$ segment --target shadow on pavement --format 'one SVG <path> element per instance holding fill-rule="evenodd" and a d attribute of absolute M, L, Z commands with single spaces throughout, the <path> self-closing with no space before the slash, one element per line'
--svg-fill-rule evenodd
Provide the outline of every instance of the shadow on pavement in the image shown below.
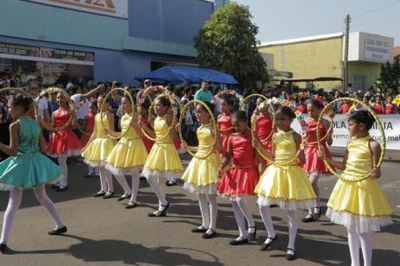
<path fill-rule="evenodd" d="M 95 240 L 73 235 L 63 235 L 63 237 L 73 238 L 82 242 L 80 243 L 72 245 L 69 249 L 53 250 L 21 251 L 12 251 L 12 254 L 49 254 L 66 253 L 71 255 L 86 262 L 121 262 L 132 265 L 144 264 L 161 265 L 213 265 L 218 266 L 223 264 L 219 262 L 218 258 L 211 254 L 203 251 L 188 248 L 170 247 L 165 246 L 161 247 L 148 248 L 143 245 L 120 240 Z M 210 259 L 206 260 L 196 259 L 185 253 L 196 254 L 196 257 L 206 257 Z"/>

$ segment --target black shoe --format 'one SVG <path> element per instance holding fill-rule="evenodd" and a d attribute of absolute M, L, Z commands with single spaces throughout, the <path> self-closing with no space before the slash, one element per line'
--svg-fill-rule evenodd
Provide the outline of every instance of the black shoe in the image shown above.
<path fill-rule="evenodd" d="M 248 241 L 254 241 L 256 238 L 256 233 L 257 231 L 256 226 L 249 226 L 248 228 Z M 254 229 L 254 231 L 253 232 L 249 232 L 251 230 L 249 229 Z"/>
<path fill-rule="evenodd" d="M 240 239 L 235 239 L 230 241 L 229 244 L 232 245 L 241 245 L 248 244 L 248 239 L 245 239 L 241 237 L 238 238 Z"/>
<path fill-rule="evenodd" d="M 314 216 L 311 214 L 307 214 L 309 215 L 305 215 L 307 216 L 303 218 L 302 221 L 303 223 L 307 223 L 315 221 Z"/>
<path fill-rule="evenodd" d="M 212 229 L 211 228 L 209 229 L 204 233 L 203 233 L 202 237 L 205 239 L 210 239 L 215 237 L 217 233 Z M 211 233 L 207 233 L 210 229 Z"/>
<path fill-rule="evenodd" d="M 59 187 L 54 191 L 59 192 L 63 192 L 67 190 L 68 188 L 68 186 L 64 186 L 66 187 Z"/>
<path fill-rule="evenodd" d="M 113 197 L 114 196 L 114 192 L 107 192 L 102 198 L 104 199 L 108 199 Z"/>
<path fill-rule="evenodd" d="M 88 174 L 84 176 L 86 178 L 90 178 L 94 176 L 94 174 Z"/>
<path fill-rule="evenodd" d="M 122 201 L 123 200 L 131 197 L 131 195 L 129 194 L 125 194 L 121 195 L 118 199 L 118 201 Z"/>
<path fill-rule="evenodd" d="M 135 201 L 134 203 L 130 202 L 124 207 L 127 209 L 129 209 L 137 207 L 137 203 Z"/>
<path fill-rule="evenodd" d="M 6 254 L 9 250 L 9 249 L 6 244 L 2 243 L 0 245 L 0 253 Z"/>
<path fill-rule="evenodd" d="M 160 210 L 154 211 L 156 212 L 148 213 L 149 218 L 150 217 L 162 217 L 166 216 L 167 211 L 169 207 L 169 203 L 166 203 L 168 204 L 164 206 L 162 205 L 160 206 L 164 207 Z"/>
<path fill-rule="evenodd" d="M 260 250 L 261 251 L 263 251 L 269 249 L 269 248 L 272 244 L 273 243 L 276 241 L 277 237 L 277 234 L 274 238 L 268 237 L 267 236 L 267 240 L 271 240 L 270 241 L 269 243 L 265 243 L 265 242 L 261 245 Z"/>
<path fill-rule="evenodd" d="M 177 184 L 176 181 L 167 181 L 166 184 L 166 186 L 175 186 Z"/>
<path fill-rule="evenodd" d="M 191 232 L 196 233 L 204 233 L 208 230 L 204 227 L 202 226 L 194 228 L 191 230 Z"/>
<path fill-rule="evenodd" d="M 49 235 L 59 235 L 63 234 L 67 232 L 67 228 L 68 227 L 64 226 L 61 228 L 55 229 L 51 231 L 48 232 Z"/>
<path fill-rule="evenodd" d="M 296 258 L 295 253 L 295 251 L 293 249 L 289 248 L 288 247 L 286 255 L 286 259 L 290 261 L 294 260 Z"/>
<path fill-rule="evenodd" d="M 50 187 L 52 189 L 58 189 L 59 187 L 59 185 L 57 184 L 51 184 Z"/>
<path fill-rule="evenodd" d="M 91 196 L 96 197 L 102 197 L 107 193 L 103 191 L 99 191 Z"/>

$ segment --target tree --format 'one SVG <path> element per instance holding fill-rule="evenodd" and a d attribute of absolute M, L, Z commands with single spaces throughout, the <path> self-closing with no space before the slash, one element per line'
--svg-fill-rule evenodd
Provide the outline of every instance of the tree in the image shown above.
<path fill-rule="evenodd" d="M 400 62 L 398 57 L 396 57 L 392 65 L 390 62 L 381 65 L 381 69 L 380 78 L 378 79 L 378 83 L 380 88 L 389 90 L 394 93 L 398 92 L 400 88 Z"/>
<path fill-rule="evenodd" d="M 258 27 L 251 22 L 252 17 L 247 8 L 236 3 L 231 3 L 219 9 L 212 15 L 210 20 L 200 29 L 198 34 L 194 39 L 196 48 L 198 53 L 197 60 L 201 67 L 216 69 L 233 75 L 238 81 L 242 88 L 249 88 L 255 86 L 258 81 L 264 82 L 268 80 L 268 76 L 265 62 L 257 50 L 257 41 L 255 37 L 258 32 Z"/>

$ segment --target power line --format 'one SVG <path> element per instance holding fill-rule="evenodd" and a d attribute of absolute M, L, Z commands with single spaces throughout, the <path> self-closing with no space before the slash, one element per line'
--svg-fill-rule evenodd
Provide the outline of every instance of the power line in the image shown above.
<path fill-rule="evenodd" d="M 355 19 L 353 18 L 358 18 L 375 12 L 379 11 L 390 6 L 394 5 L 398 3 L 400 3 L 400 0 L 396 0 L 396 1 L 391 2 L 382 6 L 370 10 L 357 15 L 355 15 L 351 18 Z"/>

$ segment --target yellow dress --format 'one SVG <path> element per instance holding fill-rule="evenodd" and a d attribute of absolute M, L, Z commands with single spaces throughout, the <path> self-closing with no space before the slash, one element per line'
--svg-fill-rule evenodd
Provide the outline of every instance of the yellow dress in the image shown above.
<path fill-rule="evenodd" d="M 104 132 L 103 127 L 101 120 L 101 115 L 103 118 L 104 126 L 109 129 L 110 127 L 106 112 L 102 112 L 95 115 L 95 126 L 96 134 L 95 138 L 87 147 L 82 153 L 82 157 L 84 158 L 85 163 L 86 163 L 93 167 L 100 166 L 105 166 L 107 157 L 114 147 L 114 141 L 108 137 Z"/>
<path fill-rule="evenodd" d="M 345 169 L 342 174 L 343 178 L 350 181 L 338 180 L 334 188 L 327 204 L 328 208 L 326 215 L 330 218 L 332 222 L 343 225 L 350 230 L 357 230 L 357 232 L 364 233 L 376 231 L 380 231 L 381 226 L 392 224 L 391 215 L 393 212 L 386 197 L 378 185 L 375 179 L 371 177 L 362 181 L 356 182 L 351 182 L 352 179 L 356 179 L 368 175 L 372 167 L 372 155 L 369 146 L 370 136 L 365 137 L 352 140 L 347 146 L 348 156 Z"/>
<path fill-rule="evenodd" d="M 182 180 L 185 181 L 184 188 L 189 191 L 195 193 L 208 194 L 217 195 L 218 169 L 221 163 L 221 158 L 219 154 L 215 151 L 205 159 L 200 159 L 193 157 L 191 161 L 185 171 L 182 177 Z M 199 141 L 199 145 L 195 155 L 201 156 L 207 154 L 210 150 L 210 148 L 213 149 L 213 145 L 215 141 L 215 138 L 212 134 L 212 124 L 204 124 L 197 129 L 197 137 Z"/>
<path fill-rule="evenodd" d="M 106 168 L 111 172 L 116 175 L 130 175 L 134 171 L 139 170 L 143 167 L 147 157 L 148 153 L 142 140 L 140 136 L 136 131 L 130 124 L 132 117 L 133 116 L 129 114 L 124 114 L 121 119 L 121 132 L 126 133 L 118 142 L 114 147 L 111 152 L 108 156 L 106 160 Z"/>
<path fill-rule="evenodd" d="M 154 122 L 154 129 L 156 136 L 156 141 L 153 146 L 146 160 L 142 173 L 143 176 L 148 177 L 152 176 L 155 177 L 161 177 L 165 178 L 169 180 L 173 180 L 179 178 L 183 171 L 181 160 L 175 147 L 171 136 L 169 132 L 169 127 L 166 120 L 166 116 L 162 117 L 158 116 Z M 168 133 L 168 137 L 164 138 Z"/>
<path fill-rule="evenodd" d="M 281 131 L 273 135 L 273 143 L 275 155 L 275 159 L 274 163 L 267 167 L 256 187 L 255 192 L 259 197 L 257 202 L 259 206 L 267 206 L 275 204 L 279 205 L 283 209 L 290 210 L 307 209 L 315 207 L 316 203 L 316 196 L 304 169 L 297 164 L 297 159 L 293 160 L 297 154 L 296 145 L 293 136 L 293 131 L 285 132 Z"/>

